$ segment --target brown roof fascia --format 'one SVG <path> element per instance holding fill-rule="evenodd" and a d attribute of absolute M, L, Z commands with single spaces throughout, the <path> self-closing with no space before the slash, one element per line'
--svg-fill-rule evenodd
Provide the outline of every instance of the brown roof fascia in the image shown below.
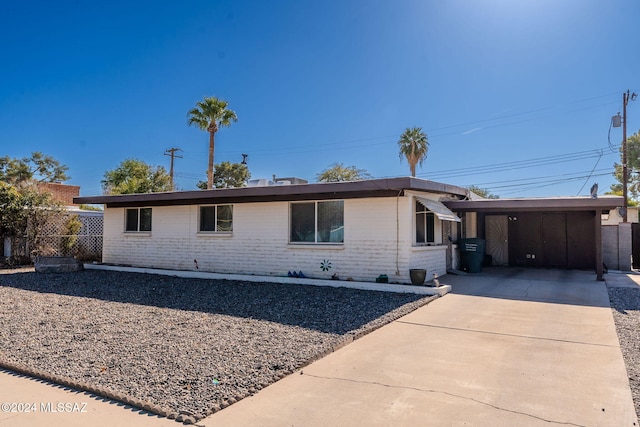
<path fill-rule="evenodd" d="M 485 213 L 530 212 L 591 211 L 602 210 L 604 211 L 614 209 L 623 205 L 623 198 L 616 196 L 608 196 L 594 199 L 589 197 L 547 198 L 525 199 L 498 199 L 476 200 L 464 200 L 444 201 L 443 203 L 450 209 L 455 212 L 478 212 Z"/>
<path fill-rule="evenodd" d="M 176 192 L 123 195 L 80 197 L 74 199 L 74 203 L 93 204 L 104 204 L 108 207 L 158 206 L 201 204 L 238 203 L 282 201 L 315 200 L 364 198 L 377 197 L 394 197 L 401 194 L 406 190 L 411 190 L 435 193 L 445 193 L 460 197 L 468 197 L 468 191 L 463 188 L 431 181 L 409 177 L 381 179 L 347 182 L 303 184 L 204 190 Z"/>

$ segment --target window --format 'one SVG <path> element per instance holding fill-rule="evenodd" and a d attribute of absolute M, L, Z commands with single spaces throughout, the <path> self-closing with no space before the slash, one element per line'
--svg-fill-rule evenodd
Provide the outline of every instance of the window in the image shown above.
<path fill-rule="evenodd" d="M 343 243 L 344 239 L 344 201 L 324 201 L 322 202 L 312 202 L 292 203 L 290 210 L 290 242 L 295 243 Z"/>
<path fill-rule="evenodd" d="M 214 206 L 201 206 L 199 212 L 199 232 L 228 233 L 233 231 L 232 205 L 216 205 Z"/>
<path fill-rule="evenodd" d="M 134 208 L 132 209 L 126 209 L 125 232 L 150 232 L 152 228 L 152 208 Z"/>
<path fill-rule="evenodd" d="M 418 201 L 416 201 L 415 209 L 416 213 L 416 244 L 426 244 L 435 242 L 435 221 L 434 214 Z"/>

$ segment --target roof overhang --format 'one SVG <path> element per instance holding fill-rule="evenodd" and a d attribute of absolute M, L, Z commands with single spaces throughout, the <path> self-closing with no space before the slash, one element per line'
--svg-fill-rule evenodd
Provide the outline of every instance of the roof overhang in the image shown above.
<path fill-rule="evenodd" d="M 606 211 L 623 206 L 623 197 L 617 196 L 604 196 L 599 198 L 581 197 L 535 198 L 509 199 L 458 200 L 452 200 L 443 202 L 448 208 L 455 212 L 503 213 L 516 212 L 557 212 L 580 211 Z"/>
<path fill-rule="evenodd" d="M 235 203 L 339 199 L 346 199 L 380 197 L 395 197 L 404 194 L 404 190 L 451 195 L 455 197 L 465 198 L 469 196 L 468 190 L 456 186 L 410 177 L 367 180 L 361 181 L 268 186 L 172 192 L 122 195 L 81 197 L 74 198 L 74 203 L 81 204 L 104 204 L 109 207 L 160 206 L 204 204 Z"/>

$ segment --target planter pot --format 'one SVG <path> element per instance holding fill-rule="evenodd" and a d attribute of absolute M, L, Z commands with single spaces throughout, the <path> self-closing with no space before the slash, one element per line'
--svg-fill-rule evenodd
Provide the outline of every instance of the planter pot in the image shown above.
<path fill-rule="evenodd" d="M 380 274 L 376 279 L 376 283 L 388 283 L 388 276 L 384 274 Z"/>
<path fill-rule="evenodd" d="M 424 284 L 426 277 L 426 269 L 410 269 L 410 277 L 412 285 L 419 286 Z"/>

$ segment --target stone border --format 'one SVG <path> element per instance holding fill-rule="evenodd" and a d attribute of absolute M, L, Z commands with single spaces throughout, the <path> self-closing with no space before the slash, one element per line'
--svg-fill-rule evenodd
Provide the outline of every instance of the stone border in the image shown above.
<path fill-rule="evenodd" d="M 273 283 L 336 287 L 384 292 L 403 293 L 410 293 L 427 296 L 432 295 L 443 296 L 451 291 L 451 286 L 444 284 L 437 287 L 396 284 L 335 280 L 284 277 L 280 276 L 263 276 L 240 274 L 230 274 L 183 270 L 173 270 L 154 268 L 125 266 L 99 263 L 85 263 L 84 268 L 88 270 L 101 270 L 161 275 L 185 278 L 217 280 L 228 280 L 258 283 Z"/>
<path fill-rule="evenodd" d="M 321 359 L 372 332 L 430 303 L 441 296 L 436 294 L 412 303 L 405 304 L 406 308 L 400 307 L 388 313 L 373 321 L 371 327 L 352 333 L 348 333 L 339 341 L 322 352 L 310 357 L 296 368 L 281 372 L 273 377 L 273 383 L 264 382 L 254 388 L 249 389 L 247 393 L 239 394 L 224 401 L 220 404 L 217 403 L 207 410 L 203 418 L 187 412 L 174 412 L 138 398 L 103 387 L 95 386 L 85 382 L 58 375 L 52 374 L 20 364 L 8 361 L 0 357 L 0 367 L 13 372 L 67 387 L 75 390 L 87 392 L 143 410 L 150 413 L 186 424 L 193 424 L 243 399 L 252 395 L 283 378 L 296 372 L 316 361 Z M 378 324 L 377 319 L 381 319 Z"/>
<path fill-rule="evenodd" d="M 71 256 L 37 256 L 34 265 L 36 273 L 67 273 L 80 271 L 84 269 L 84 264 Z"/>

